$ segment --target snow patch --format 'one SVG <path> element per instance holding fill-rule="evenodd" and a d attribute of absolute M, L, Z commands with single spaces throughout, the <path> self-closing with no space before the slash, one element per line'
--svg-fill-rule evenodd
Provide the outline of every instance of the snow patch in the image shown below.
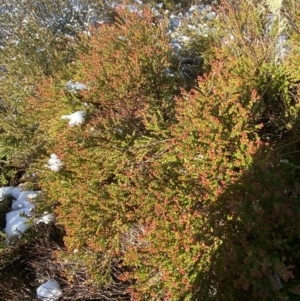
<path fill-rule="evenodd" d="M 27 208 L 23 208 L 21 209 L 15 210 L 10 212 L 6 214 L 6 226 L 4 230 L 8 236 L 9 237 L 19 236 L 19 235 L 23 233 L 29 228 L 29 223 L 28 225 L 29 220 L 28 218 L 31 214 L 31 209 Z"/>
<path fill-rule="evenodd" d="M 49 224 L 55 223 L 56 217 L 54 213 L 49 213 L 45 212 L 43 216 L 35 222 L 38 224 L 42 223 Z"/>
<path fill-rule="evenodd" d="M 24 208 L 33 209 L 34 207 L 34 205 L 30 202 L 32 201 L 36 198 L 39 192 L 29 191 L 22 191 L 16 200 L 13 201 L 12 206 L 12 210 L 16 210 Z"/>
<path fill-rule="evenodd" d="M 6 197 L 11 196 L 15 199 L 17 199 L 21 193 L 22 192 L 21 188 L 17 187 L 9 186 L 7 187 L 1 187 L 0 190 L 0 200 L 2 200 Z"/>
<path fill-rule="evenodd" d="M 74 113 L 69 115 L 65 115 L 61 116 L 61 119 L 65 119 L 69 120 L 69 126 L 72 126 L 79 125 L 85 122 L 86 111 L 78 111 Z"/>
<path fill-rule="evenodd" d="M 26 231 L 29 227 L 29 218 L 32 214 L 32 212 L 35 206 L 33 203 L 36 198 L 41 191 L 34 191 L 26 190 L 22 191 L 21 187 L 15 187 L 9 186 L 0 188 L 0 200 L 2 200 L 6 197 L 13 196 L 13 203 L 12 201 L 11 211 L 6 214 L 6 226 L 4 230 L 8 237 L 8 238 L 18 236 Z"/>
<path fill-rule="evenodd" d="M 37 288 L 37 298 L 44 301 L 57 301 L 62 294 L 62 291 L 59 284 L 56 280 L 52 279 L 49 280 Z"/>
<path fill-rule="evenodd" d="M 45 166 L 55 172 L 59 172 L 63 166 L 64 165 L 62 161 L 60 160 L 56 154 L 51 154 L 50 157 L 49 161 L 48 159 L 48 164 L 46 165 Z"/>

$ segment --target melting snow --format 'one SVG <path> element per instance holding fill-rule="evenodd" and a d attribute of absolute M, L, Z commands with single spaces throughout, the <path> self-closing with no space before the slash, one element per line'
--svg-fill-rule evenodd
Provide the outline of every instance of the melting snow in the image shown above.
<path fill-rule="evenodd" d="M 21 209 L 12 211 L 6 214 L 6 226 L 4 230 L 8 236 L 8 237 L 12 237 L 17 236 L 25 232 L 29 227 L 28 221 L 28 216 L 30 216 L 31 212 L 31 210 L 27 208 L 23 208 Z"/>
<path fill-rule="evenodd" d="M 34 201 L 41 192 L 39 191 L 22 190 L 20 187 L 14 187 L 10 186 L 0 188 L 0 202 L 4 200 L 4 198 L 9 196 L 13 197 L 13 203 L 12 201 L 11 211 L 6 214 L 6 226 L 3 231 L 6 233 L 8 238 L 18 236 L 25 232 L 30 226 L 29 219 L 32 215 L 34 208 L 35 208 Z M 48 224 L 55 221 L 55 214 L 46 212 L 45 211 L 44 215 L 35 221 L 37 224 L 42 222 Z M 51 164 L 56 164 L 53 158 L 55 154 L 53 154 L 49 160 Z"/>
<path fill-rule="evenodd" d="M 46 212 L 44 213 L 45 215 L 41 217 L 41 218 L 36 221 L 37 224 L 42 223 L 48 224 L 53 223 L 55 222 L 56 218 L 56 217 L 54 213 L 48 213 Z"/>
<path fill-rule="evenodd" d="M 83 123 L 84 123 L 86 114 L 86 112 L 82 111 L 78 111 L 74 113 L 69 115 L 65 115 L 61 116 L 61 119 L 68 119 L 69 121 L 69 123 L 68 123 L 70 126 L 79 125 Z"/>
<path fill-rule="evenodd" d="M 37 298 L 44 301 L 57 301 L 62 294 L 62 291 L 59 284 L 56 280 L 52 279 L 49 280 L 37 288 Z"/>
<path fill-rule="evenodd" d="M 37 197 L 38 193 L 39 192 L 30 191 L 22 191 L 15 201 L 13 201 L 12 206 L 12 210 L 16 210 L 24 208 L 28 208 L 30 210 L 34 208 L 34 205 L 29 201 L 32 201 Z"/>
<path fill-rule="evenodd" d="M 3 200 L 4 197 L 11 196 L 15 199 L 17 199 L 22 191 L 21 188 L 17 187 L 14 187 L 10 186 L 8 187 L 4 187 L 0 188 L 0 200 Z"/>
<path fill-rule="evenodd" d="M 53 171 L 58 172 L 59 172 L 63 166 L 64 165 L 62 161 L 60 160 L 56 154 L 52 154 L 51 153 L 50 158 L 48 161 L 48 165 L 45 166 Z"/>
<path fill-rule="evenodd" d="M 18 187 L 9 187 L 4 187 L 0 188 L 0 200 L 4 200 L 4 197 L 12 196 L 14 199 L 12 203 L 11 211 L 6 214 L 6 226 L 4 230 L 8 236 L 8 237 L 12 237 L 17 236 L 26 231 L 29 227 L 29 221 L 28 217 L 31 215 L 35 205 L 30 202 L 34 200 L 40 192 L 36 191 L 23 191 Z"/>

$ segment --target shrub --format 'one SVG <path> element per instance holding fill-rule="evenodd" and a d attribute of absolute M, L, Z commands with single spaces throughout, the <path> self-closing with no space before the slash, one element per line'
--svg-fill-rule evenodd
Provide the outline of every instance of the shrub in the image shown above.
<path fill-rule="evenodd" d="M 241 82 L 232 76 L 225 67 L 223 62 L 214 62 L 210 75 L 200 78 L 197 89 L 178 98 L 176 103 L 177 123 L 172 126 L 171 134 L 173 139 L 168 151 L 159 162 L 154 162 L 149 166 L 151 181 L 144 182 L 137 181 L 138 185 L 143 185 L 142 191 L 147 191 L 147 195 L 143 197 L 145 203 L 154 206 L 146 209 L 155 213 L 146 218 L 146 210 L 144 214 L 143 224 L 149 225 L 146 232 L 142 237 L 147 244 L 140 249 L 130 251 L 140 260 L 136 273 L 141 281 L 137 283 L 138 287 L 137 295 L 143 300 L 151 297 L 160 300 L 194 300 L 196 291 L 204 292 L 210 285 L 205 278 L 193 285 L 199 273 L 208 274 L 214 250 L 222 243 L 222 238 L 215 236 L 208 222 L 210 215 L 214 213 L 210 209 L 219 199 L 229 185 L 239 180 L 242 171 L 248 168 L 251 164 L 253 155 L 260 144 L 255 132 L 255 127 L 252 123 L 251 110 L 257 99 L 254 90 L 248 101 L 248 108 L 240 104 L 245 100 L 240 92 Z M 220 218 L 216 223 L 223 223 Z M 133 261 L 133 254 L 129 261 Z"/>
<path fill-rule="evenodd" d="M 238 180 L 242 172 L 251 165 L 251 157 L 260 145 L 256 134 L 255 119 L 251 112 L 258 99 L 254 90 L 249 96 L 242 93 L 242 81 L 232 76 L 222 61 L 213 62 L 211 74 L 200 79 L 198 88 L 177 98 L 176 105 L 172 100 L 176 91 L 174 84 L 164 71 L 168 64 L 168 44 L 161 27 L 156 27 L 147 18 L 121 11 L 119 22 L 109 27 L 104 26 L 92 36 L 91 47 L 80 59 L 77 76 L 90 88 L 71 98 L 67 91 L 61 91 L 55 82 L 46 82 L 40 86 L 38 101 L 43 103 L 38 113 L 40 120 L 47 120 L 48 112 L 52 111 L 55 118 L 48 123 L 40 122 L 42 129 L 51 136 L 50 151 L 56 152 L 65 164 L 65 170 L 56 174 L 46 170 L 40 174 L 41 184 L 49 200 L 56 200 L 60 203 L 56 209 L 59 222 L 66 226 L 65 242 L 70 252 L 79 251 L 68 257 L 80 263 L 84 262 L 94 281 L 100 285 L 109 282 L 109 266 L 115 258 L 122 258 L 122 266 L 127 272 L 119 277 L 122 281 L 135 279 L 136 283 L 131 290 L 136 299 L 174 300 L 186 295 L 187 300 L 193 298 L 193 283 L 199 272 L 208 270 L 213 252 L 222 241 L 217 237 L 213 237 L 206 223 L 209 217 L 210 203 L 214 203 L 229 185 Z M 63 114 L 84 108 L 82 102 L 86 102 L 87 115 L 86 124 L 70 127 L 58 118 Z M 139 225 L 133 239 L 128 241 L 128 235 Z M 157 47 L 162 47 L 160 51 L 153 47 L 152 36 Z M 151 49 L 145 41 L 145 36 L 150 40 Z M 112 66 L 111 59 L 119 63 Z M 31 99 L 32 104 L 38 99 Z M 135 50 L 138 44 L 139 53 Z"/>
<path fill-rule="evenodd" d="M 209 63 L 208 72 L 198 78 L 197 87 L 178 95 L 178 78 L 168 73 L 169 68 L 175 68 L 164 21 L 155 24 L 149 11 L 133 13 L 120 9 L 116 11 L 115 23 L 103 25 L 92 31 L 90 37 L 82 36 L 82 47 L 73 63 L 54 77 L 41 81 L 35 94 L 27 99 L 26 114 L 33 111 L 39 125 L 37 131 L 43 139 L 48 154 L 56 153 L 63 163 L 63 168 L 57 172 L 43 167 L 48 159 L 42 152 L 35 167 L 38 171 L 37 180 L 45 194 L 44 206 L 55 207 L 59 223 L 64 225 L 66 232 L 64 240 L 69 253 L 57 252 L 57 261 L 73 262 L 63 270 L 64 276 L 72 283 L 72 269 L 90 276 L 86 284 L 95 288 L 112 283 L 111 267 L 117 266 L 124 272 L 117 276 L 119 281 L 131 285 L 129 290 L 134 300 L 264 300 L 295 298 L 299 295 L 297 270 L 299 257 L 295 242 L 299 241 L 299 206 L 298 186 L 292 176 L 298 171 L 295 162 L 279 161 L 269 144 L 277 145 L 279 137 L 286 136 L 298 126 L 298 95 L 290 92 L 297 91 L 298 74 L 291 58 L 277 60 L 276 46 L 278 35 L 276 21 L 268 32 L 268 20 L 263 18 L 255 3 L 246 1 L 237 6 L 224 1 L 219 11 L 216 29 L 204 50 Z M 82 118 L 79 124 L 67 123 L 65 119 L 75 112 L 80 112 Z M 293 65 L 291 72 L 286 71 L 288 64 Z"/>
<path fill-rule="evenodd" d="M 169 77 L 167 72 L 172 54 L 168 39 L 165 34 L 165 26 L 153 24 L 149 11 L 145 10 L 143 16 L 120 9 L 115 24 L 102 26 L 93 32 L 86 50 L 82 52 L 79 59 L 73 66 L 73 80 L 85 84 L 88 89 L 73 93 L 67 89 L 60 78 L 45 81 L 39 85 L 37 96 L 28 100 L 31 109 L 37 114 L 40 126 L 39 131 L 48 137 L 48 147 L 49 153 L 55 152 L 65 164 L 65 169 L 57 174 L 46 170 L 40 173 L 41 186 L 49 201 L 57 200 L 59 204 L 56 209 L 59 223 L 63 223 L 66 229 L 65 243 L 70 251 L 79 250 L 76 256 L 85 262 L 87 270 L 93 270 L 95 283 L 107 283 L 109 276 L 108 268 L 114 258 L 120 254 L 120 246 L 121 236 L 126 233 L 139 217 L 136 207 L 141 205 L 138 199 L 129 200 L 129 192 L 134 188 L 135 184 L 129 175 L 132 168 L 141 164 L 148 157 L 155 159 L 160 157 L 167 141 L 170 124 L 174 123 L 174 94 L 177 93 L 176 77 Z M 59 117 L 79 110 L 86 111 L 86 120 L 84 124 L 70 127 Z"/>
<path fill-rule="evenodd" d="M 208 298 L 201 296 L 200 292 L 196 295 L 199 300 L 235 300 L 239 299 L 256 300 L 297 300 L 299 296 L 299 275 L 298 271 L 299 259 L 299 253 L 296 242 L 299 238 L 299 197 L 297 193 L 298 189 L 284 163 L 278 162 L 275 157 L 266 156 L 266 151 L 255 155 L 251 166 L 235 184 L 229 186 L 216 203 L 212 204 L 209 224 L 218 238 L 222 240 L 222 244 L 215 250 L 211 260 L 210 271 L 205 275 L 199 275 L 197 283 L 201 284 L 202 277 L 206 278 L 214 289 L 214 293 Z M 225 217 L 222 223 L 218 222 Z"/>
<path fill-rule="evenodd" d="M 54 77 L 59 73 L 61 77 L 63 72 L 67 72 L 69 64 L 73 62 L 79 47 L 83 47 L 78 34 L 84 32 L 88 35 L 89 28 L 97 26 L 104 20 L 109 20 L 109 14 L 103 10 L 109 6 L 100 1 L 81 0 L 77 1 L 44 1 L 40 2 L 32 1 L 13 1 L 1 3 L 0 19 L 2 24 L 0 32 L 1 55 L 0 68 L 2 89 L 0 95 L 1 100 L 0 119 L 1 136 L 0 147 L 0 158 L 6 161 L 2 168 L 3 178 L 3 185 L 16 184 L 34 159 L 44 151 L 44 142 L 42 137 L 37 138 L 38 134 L 37 130 L 38 125 L 32 114 L 27 115 L 24 109 L 27 99 L 34 91 L 38 83 L 45 77 Z"/>
<path fill-rule="evenodd" d="M 266 7 L 254 1 L 245 1 L 238 4 L 224 1 L 218 8 L 216 21 L 215 19 L 213 23 L 214 29 L 210 31 L 210 35 L 206 41 L 210 43 L 204 48 L 208 50 L 201 55 L 207 60 L 219 58 L 223 60 L 226 64 L 226 68 L 230 69 L 233 75 L 239 77 L 243 82 L 244 88 L 242 92 L 249 95 L 254 88 L 257 92 L 261 100 L 252 108 L 257 120 L 257 124 L 263 123 L 264 127 L 261 133 L 261 138 L 264 140 L 274 141 L 292 127 L 298 116 L 299 106 L 293 94 L 291 93 L 294 89 L 294 85 L 285 67 L 285 59 L 289 52 L 288 42 L 287 41 L 291 31 L 290 25 L 286 24 L 283 30 L 279 25 L 276 19 Z M 203 38 L 200 34 L 200 37 L 195 36 L 191 47 L 199 47 L 202 42 Z M 283 6 L 285 11 L 289 9 L 290 2 Z"/>

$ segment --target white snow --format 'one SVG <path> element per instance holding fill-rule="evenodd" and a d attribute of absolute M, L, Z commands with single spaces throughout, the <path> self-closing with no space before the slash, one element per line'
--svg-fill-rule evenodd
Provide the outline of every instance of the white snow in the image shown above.
<path fill-rule="evenodd" d="M 4 230 L 8 238 L 18 236 L 25 232 L 30 226 L 29 219 L 32 215 L 34 207 L 35 209 L 34 201 L 41 192 L 39 191 L 23 190 L 19 187 L 8 186 L 0 188 L 0 203 L 5 197 L 12 196 L 14 201 L 12 202 L 11 211 L 6 214 L 6 226 Z M 55 222 L 55 214 L 53 213 L 44 212 L 44 215 L 36 221 L 37 224 L 42 222 L 46 224 L 50 223 Z M 50 168 L 57 165 L 57 160 L 59 160 L 55 154 L 52 154 L 49 160 L 51 164 Z"/>
<path fill-rule="evenodd" d="M 59 172 L 60 171 L 62 166 L 57 164 L 53 165 L 49 167 L 52 171 L 56 172 Z"/>
<path fill-rule="evenodd" d="M 6 197 L 11 196 L 14 198 L 12 204 L 11 211 L 6 214 L 6 226 L 4 230 L 9 237 L 17 236 L 26 231 L 29 227 L 29 221 L 28 217 L 31 216 L 32 212 L 35 207 L 33 203 L 32 203 L 37 196 L 41 192 L 37 191 L 24 191 L 19 187 L 15 187 L 9 186 L 0 188 L 0 200 Z"/>
<path fill-rule="evenodd" d="M 49 166 L 56 164 L 58 161 L 58 159 L 60 163 L 60 160 L 56 154 L 55 153 L 50 155 L 50 159 L 48 161 L 48 165 L 51 165 Z"/>
<path fill-rule="evenodd" d="M 78 111 L 74 113 L 69 115 L 65 115 L 61 116 L 61 119 L 65 119 L 69 120 L 69 126 L 79 125 L 83 123 L 84 123 L 85 119 L 86 113 L 85 111 Z"/>
<path fill-rule="evenodd" d="M 17 199 L 13 200 L 12 206 L 12 210 L 17 210 L 23 208 L 33 209 L 34 207 L 34 205 L 29 201 L 33 201 L 37 196 L 39 192 L 29 191 L 22 191 L 18 197 Z"/>
<path fill-rule="evenodd" d="M 37 224 L 41 223 L 50 224 L 55 222 L 56 218 L 55 214 L 53 213 L 48 213 L 46 212 L 41 218 L 36 221 Z"/>
<path fill-rule="evenodd" d="M 5 187 L 1 187 L 0 190 L 0 200 L 3 200 L 4 197 L 11 196 L 15 199 L 17 199 L 21 193 L 22 192 L 21 188 L 17 187 L 9 186 Z"/>
<path fill-rule="evenodd" d="M 126 41 L 126 38 L 123 36 L 119 36 L 118 39 L 122 41 Z"/>
<path fill-rule="evenodd" d="M 62 291 L 59 284 L 56 280 L 52 279 L 49 280 L 37 288 L 37 298 L 44 301 L 57 301 L 62 294 Z"/>
<path fill-rule="evenodd" d="M 48 159 L 48 164 L 46 165 L 45 166 L 53 171 L 58 172 L 60 171 L 64 164 L 63 163 L 58 157 L 56 154 L 51 154 L 50 157 L 49 161 Z"/>
<path fill-rule="evenodd" d="M 26 231 L 29 227 L 28 221 L 29 221 L 27 216 L 31 216 L 31 209 L 27 208 L 24 208 L 16 210 L 10 212 L 6 214 L 6 226 L 4 230 L 8 236 L 9 237 L 11 237 L 18 236 Z"/>

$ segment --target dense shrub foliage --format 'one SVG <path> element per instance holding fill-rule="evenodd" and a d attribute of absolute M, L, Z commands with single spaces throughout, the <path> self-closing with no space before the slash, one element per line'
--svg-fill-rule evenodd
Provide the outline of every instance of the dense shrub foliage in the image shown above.
<path fill-rule="evenodd" d="M 174 96 L 177 92 L 176 77 L 170 77 L 167 71 L 169 67 L 172 53 L 165 32 L 165 26 L 153 24 L 149 12 L 145 11 L 143 16 L 120 10 L 115 25 L 103 25 L 90 37 L 88 51 L 82 53 L 75 65 L 74 80 L 84 82 L 88 89 L 76 93 L 70 92 L 60 80 L 46 81 L 40 86 L 36 97 L 29 99 L 30 107 L 39 117 L 40 130 L 49 138 L 49 152 L 55 152 L 65 164 L 65 169 L 57 175 L 50 171 L 45 171 L 39 175 L 41 179 L 41 186 L 51 201 L 55 199 L 59 202 L 58 217 L 65 225 L 67 234 L 65 241 L 70 251 L 78 250 L 87 256 L 86 250 L 97 252 L 103 257 L 96 266 L 91 264 L 98 274 L 107 273 L 109 264 L 120 252 L 121 237 L 139 220 L 139 214 L 136 208 L 141 205 L 138 199 L 129 200 L 131 191 L 136 184 L 130 174 L 137 165 L 142 173 L 143 161 L 160 157 L 164 151 L 163 142 L 167 140 L 170 124 L 174 123 Z M 60 117 L 65 114 L 86 110 L 86 122 L 82 125 L 70 127 Z M 53 117 L 49 121 L 49 113 Z M 91 254 L 93 261 L 95 256 Z"/>
<path fill-rule="evenodd" d="M 223 1 L 212 13 L 208 22 L 210 29 L 201 32 L 199 23 L 206 19 L 192 10 L 195 27 L 187 23 L 172 32 L 167 17 L 153 15 L 150 8 L 145 6 L 141 10 L 116 5 L 111 21 L 88 28 L 89 33 L 80 33 L 75 39 L 66 36 L 53 46 L 50 69 L 44 66 L 44 60 L 33 62 L 33 69 L 29 72 L 17 69 L 17 63 L 7 61 L 8 75 L 0 79 L 4 82 L 2 122 L 3 155 L 10 153 L 20 167 L 30 175 L 31 183 L 44 192 L 35 210 L 55 210 L 58 224 L 64 227 L 64 248 L 52 250 L 57 264 L 62 266 L 59 277 L 70 285 L 78 282 L 78 275 L 84 275 L 82 282 L 94 292 L 120 282 L 134 300 L 225 300 L 298 300 L 300 295 L 299 254 L 300 225 L 299 170 L 299 44 L 299 2 L 287 1 L 278 7 L 269 1 Z M 174 35 L 180 36 L 180 29 L 188 36 L 186 47 L 179 54 L 172 46 Z M 187 80 L 182 71 L 186 62 L 197 71 Z M 62 163 L 55 168 L 50 164 L 56 154 Z M 164 1 L 165 8 L 174 8 L 177 1 Z M 201 67 L 194 62 L 203 58 Z M 20 128 L 22 132 L 14 133 L 13 128 Z M 19 48 L 11 48 L 17 54 Z M 26 85 L 13 80 L 17 78 Z"/>
<path fill-rule="evenodd" d="M 44 143 L 42 137 L 37 138 L 36 134 L 37 122 L 32 114 L 26 115 L 24 111 L 28 97 L 32 92 L 43 76 L 54 76 L 58 70 L 62 71 L 74 58 L 78 41 L 77 35 L 79 31 L 86 29 L 92 21 L 96 22 L 101 12 L 101 6 L 97 6 L 99 10 L 95 9 L 96 4 L 85 1 L 61 1 L 55 4 L 50 1 L 37 2 L 33 1 L 0 1 L 1 7 L 0 13 L 1 25 L 0 33 L 1 55 L 0 65 L 1 69 L 1 108 L 0 112 L 1 118 L 0 126 L 1 130 L 0 149 L 0 156 L 5 162 L 2 167 L 2 184 L 17 183 L 14 179 L 19 177 L 20 170 L 24 170 L 29 167 L 34 157 L 42 151 Z"/>

